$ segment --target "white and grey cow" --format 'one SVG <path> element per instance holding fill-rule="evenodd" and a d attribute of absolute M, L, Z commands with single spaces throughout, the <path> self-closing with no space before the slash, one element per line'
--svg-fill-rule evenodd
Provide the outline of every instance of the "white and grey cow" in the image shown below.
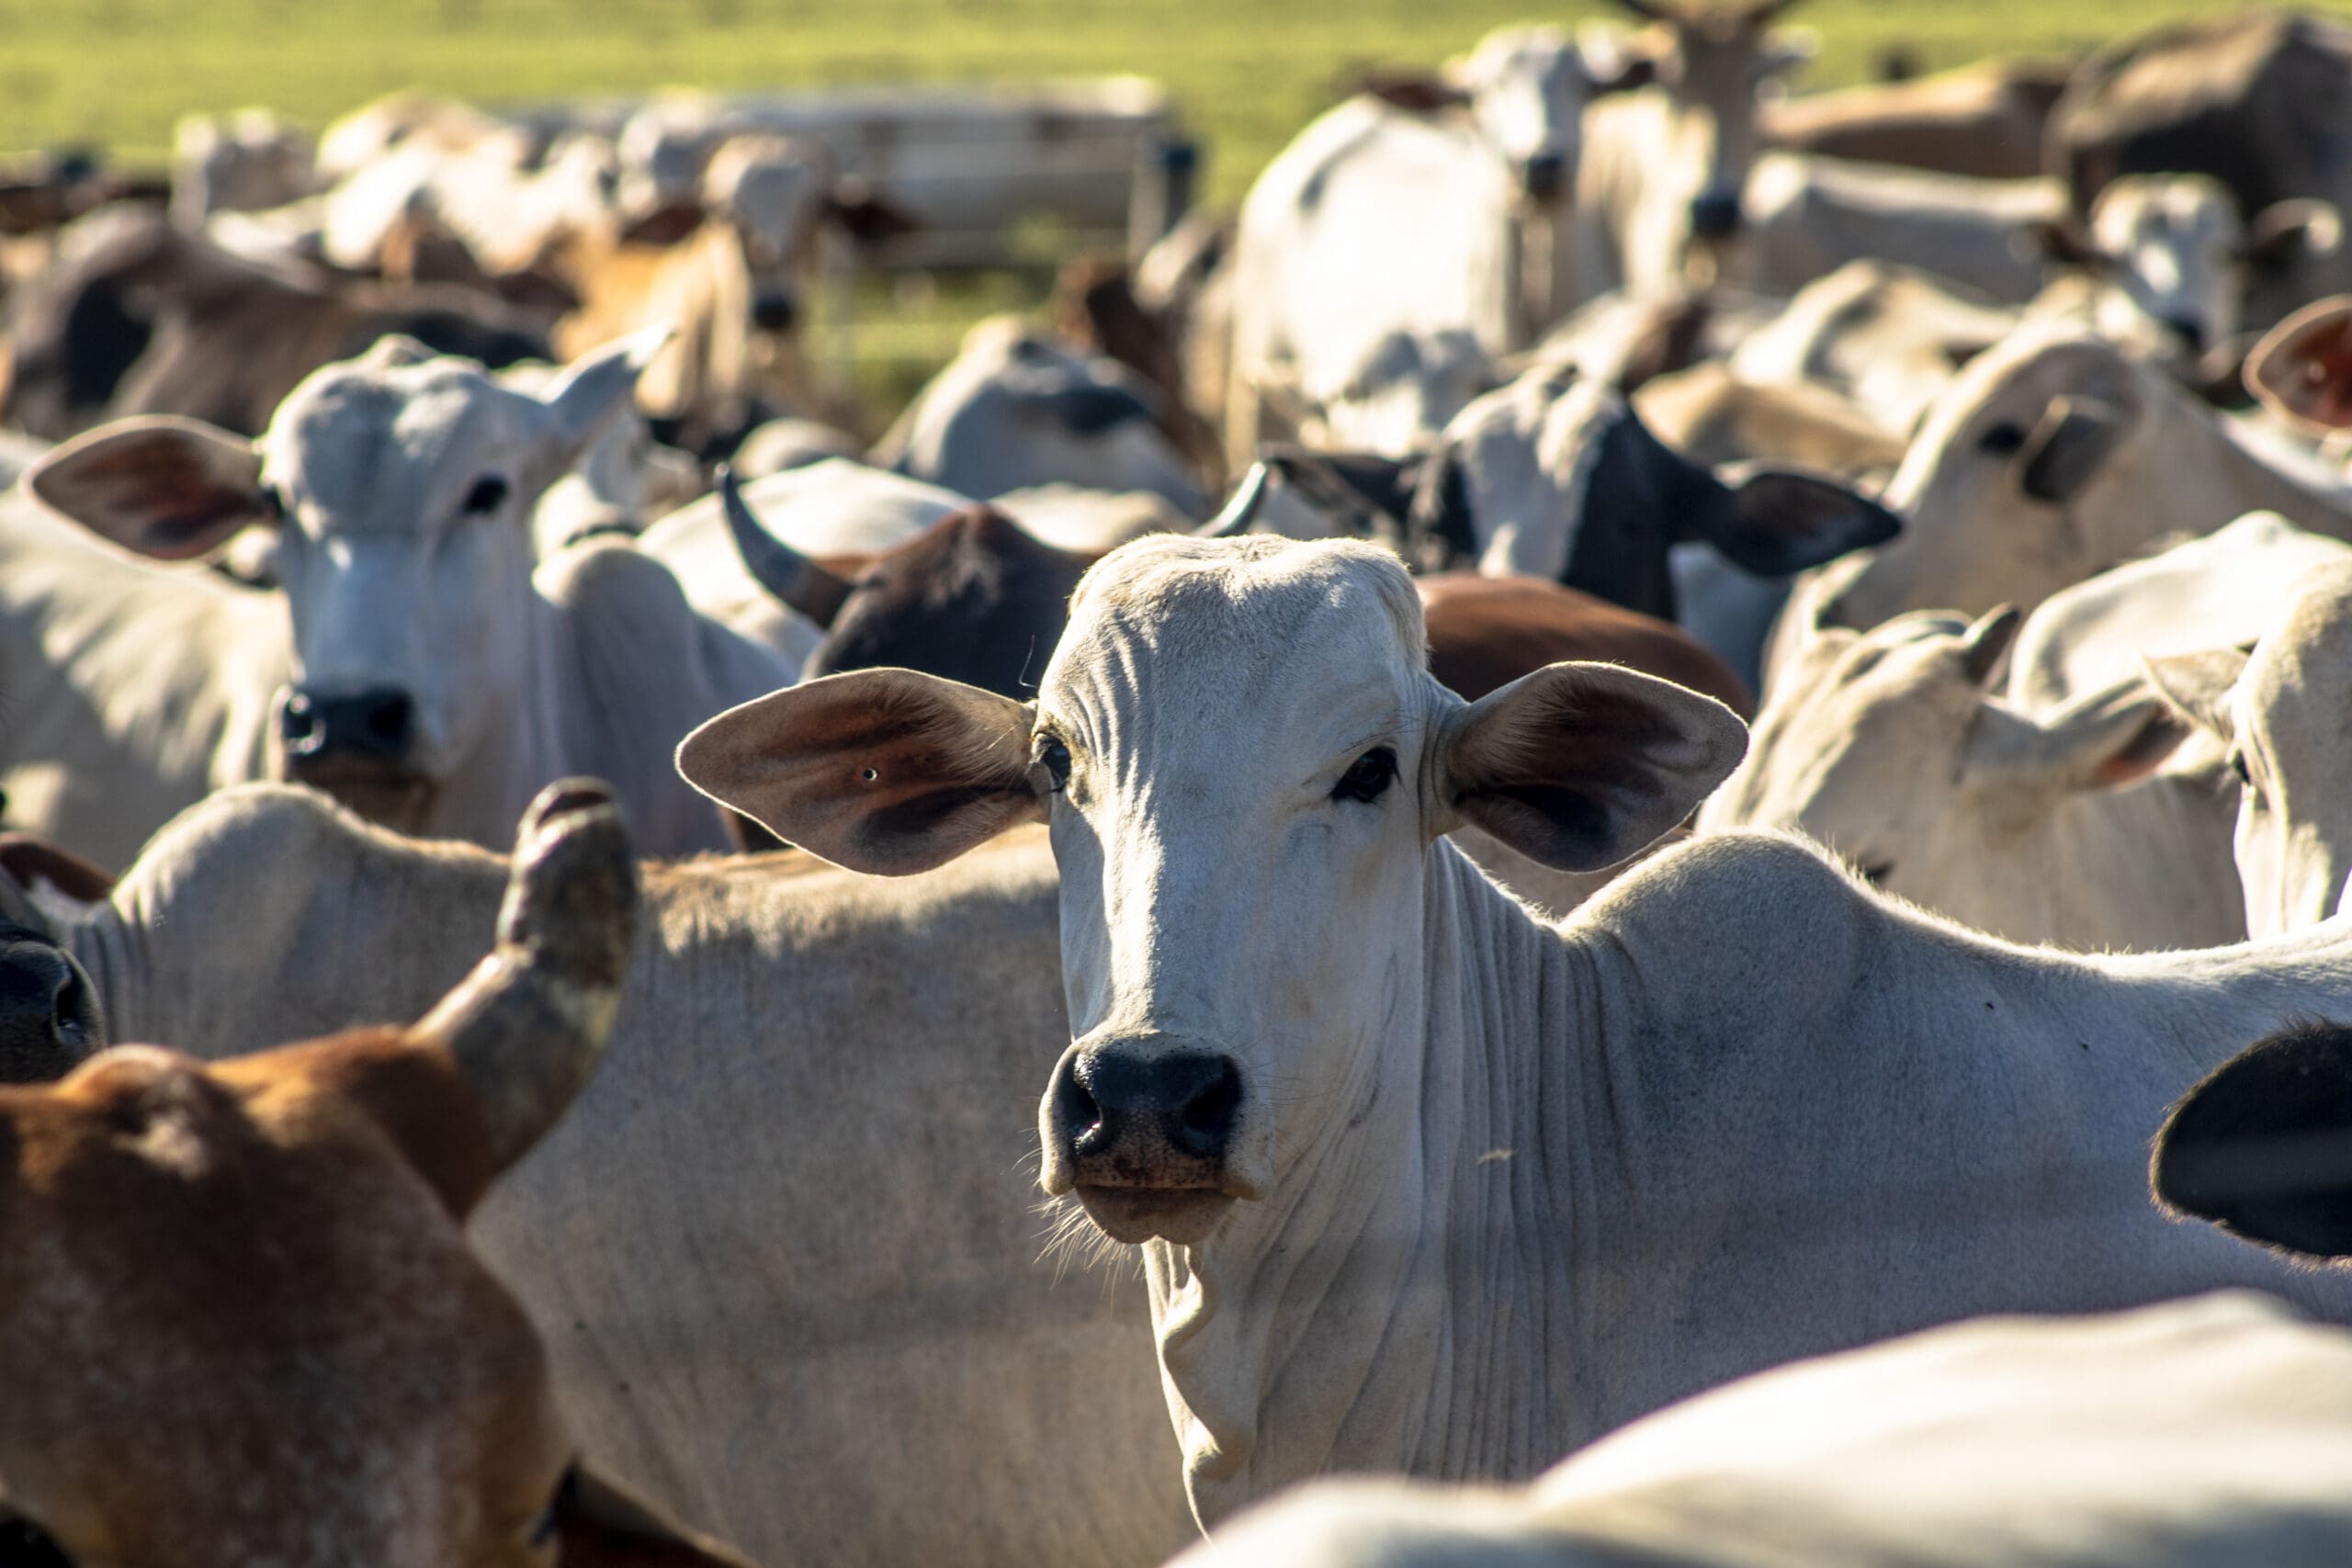
<path fill-rule="evenodd" d="M 658 761 L 695 719 L 792 675 L 775 656 L 693 612 L 664 566 L 608 537 L 537 560 L 528 524 L 536 502 L 627 400 L 651 340 L 624 344 L 579 362 L 539 396 L 501 386 L 472 361 L 433 357 L 413 341 L 388 338 L 362 357 L 306 378 L 254 442 L 192 421 L 146 417 L 102 426 L 41 457 L 23 481 L 30 495 L 120 547 L 160 562 L 200 557 L 255 522 L 278 527 L 274 594 L 166 579 L 94 543 L 60 544 L 54 524 L 32 515 L 12 525 L 6 657 L 27 672 L 7 744 L 13 769 L 56 769 L 59 787 L 89 797 L 107 827 L 102 836 L 43 817 L 40 829 L 85 854 L 127 857 L 144 835 L 209 786 L 276 773 L 329 789 L 377 818 L 428 834 L 500 845 L 531 797 L 551 779 L 586 773 L 613 779 L 637 841 L 655 854 L 724 847 L 718 823 Z"/>
<path fill-rule="evenodd" d="M 1635 868 L 1557 927 L 1539 923 L 1437 838 L 1468 823 L 1557 868 L 1610 865 L 1676 825 L 1740 760 L 1744 729 L 1720 704 L 1611 666 L 1554 665 L 1467 705 L 1430 677 L 1414 586 L 1392 555 L 1361 543 L 1170 537 L 1126 545 L 1090 572 L 1033 705 L 898 671 L 816 681 L 720 716 L 681 746 L 681 769 L 715 796 L 834 861 L 900 874 L 936 865 L 1019 821 L 1046 820 L 1059 869 L 1064 984 L 1074 1043 L 1047 1078 L 1039 1113 L 1043 1185 L 1143 1252 L 1163 1381 L 1196 1513 L 1212 1526 L 1283 1484 L 1337 1469 L 1500 1480 L 1531 1476 L 1577 1445 L 1698 1390 L 1788 1360 L 1992 1311 L 2089 1312 L 2238 1283 L 2352 1315 L 2352 1292 L 2209 1229 L 2170 1225 L 2145 1200 L 2145 1146 L 2166 1105 L 2228 1046 L 2298 1013 L 2352 1003 L 2346 931 L 2164 958 L 2079 957 L 2009 947 L 1876 897 L 1811 845 L 1776 834 L 1704 836 Z"/>
<path fill-rule="evenodd" d="M 2352 1554 L 2352 1506 L 2339 1478 L 2352 1460 L 2352 1338 L 2249 1294 L 2223 1294 L 2090 1318 L 1975 1321 L 1765 1373 L 1661 1412 L 1571 1458 L 1524 1490 L 1502 1492 L 1358 1480 L 1321 1482 L 1279 1499 L 1179 1560 L 1184 1568 L 1746 1568 L 1783 1563 L 1836 1568 L 2325 1568 Z"/>

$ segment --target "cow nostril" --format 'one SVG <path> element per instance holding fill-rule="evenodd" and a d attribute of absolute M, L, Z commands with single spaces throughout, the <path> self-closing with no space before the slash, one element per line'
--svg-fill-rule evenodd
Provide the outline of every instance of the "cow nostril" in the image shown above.
<path fill-rule="evenodd" d="M 753 304 L 752 316 L 755 326 L 764 332 L 780 332 L 789 329 L 797 320 L 797 303 L 787 296 L 772 295 L 760 297 Z"/>
<path fill-rule="evenodd" d="M 1057 1123 L 1074 1147 L 1084 1153 L 1103 1141 L 1104 1133 L 1101 1107 L 1070 1065 L 1066 1064 L 1057 1077 L 1055 1089 L 1055 1109 Z"/>
<path fill-rule="evenodd" d="M 1239 1073 L 1229 1060 L 1219 1059 L 1215 1077 L 1184 1105 L 1178 1119 L 1178 1142 L 1189 1154 L 1206 1155 L 1217 1152 L 1227 1141 L 1242 1097 Z"/>
<path fill-rule="evenodd" d="M 53 1038 L 60 1043 L 78 1050 L 89 1042 L 90 1020 L 96 1015 L 79 974 L 69 966 L 62 977 L 52 997 L 51 1010 L 51 1028 Z"/>
<path fill-rule="evenodd" d="M 395 695 L 381 700 L 371 705 L 364 716 L 363 725 L 368 739 L 383 750 L 396 752 L 405 749 L 408 740 L 412 717 L 412 705 L 406 695 Z"/>
<path fill-rule="evenodd" d="M 1566 165 L 1564 157 L 1556 153 L 1543 153 L 1532 156 L 1526 161 L 1521 173 L 1522 184 L 1529 197 L 1539 201 L 1551 199 L 1558 195 L 1563 186 Z"/>

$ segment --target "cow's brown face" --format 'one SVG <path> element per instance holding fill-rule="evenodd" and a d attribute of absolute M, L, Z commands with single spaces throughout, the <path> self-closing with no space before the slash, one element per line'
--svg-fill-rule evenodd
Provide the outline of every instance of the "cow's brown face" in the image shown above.
<path fill-rule="evenodd" d="M 518 1306 L 467 1250 L 458 1217 L 489 1174 L 476 1113 L 449 1073 L 383 1031 L 209 1066 L 144 1046 L 107 1053 L 55 1087 L 0 1094 L 0 1517 L 45 1535 L 76 1563 L 141 1565 L 455 1564 L 511 1568 L 556 1561 L 548 1514 L 568 1460 L 537 1341 Z"/>

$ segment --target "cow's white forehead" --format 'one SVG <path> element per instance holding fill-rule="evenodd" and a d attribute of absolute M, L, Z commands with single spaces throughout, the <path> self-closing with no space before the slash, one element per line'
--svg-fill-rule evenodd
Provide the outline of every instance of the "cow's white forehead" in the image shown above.
<path fill-rule="evenodd" d="M 1267 678 L 1338 688 L 1385 668 L 1401 676 L 1427 669 L 1426 636 L 1419 597 L 1399 559 L 1383 548 L 1353 541 L 1295 541 L 1263 535 L 1216 540 L 1159 535 L 1137 540 L 1112 552 L 1086 574 L 1072 598 L 1070 624 L 1042 684 L 1046 701 L 1074 685 L 1092 685 L 1108 673 L 1121 688 L 1231 681 L 1234 689 L 1262 689 Z"/>
<path fill-rule="evenodd" d="M 541 407 L 535 400 L 501 387 L 470 360 L 446 358 L 396 367 L 351 363 L 329 367 L 308 378 L 280 405 L 262 443 L 268 477 L 276 483 L 298 482 L 303 496 L 322 516 L 354 522 L 373 516 L 403 517 L 434 489 L 472 484 L 480 468 L 522 440 Z"/>

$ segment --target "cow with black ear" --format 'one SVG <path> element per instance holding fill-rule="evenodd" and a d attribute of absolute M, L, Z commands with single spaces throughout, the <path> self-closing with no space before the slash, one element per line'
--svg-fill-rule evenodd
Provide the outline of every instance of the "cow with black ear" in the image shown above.
<path fill-rule="evenodd" d="M 2155 1199 L 2178 1215 L 2209 1221 L 2236 1235 L 2301 1254 L 2331 1259 L 2352 1256 L 2352 1027 L 2314 1018 L 2278 1032 L 2248 1046 L 2198 1084 L 2173 1111 L 2156 1139 L 2151 1174 Z"/>
<path fill-rule="evenodd" d="M 1432 453 L 1411 458 L 1276 451 L 1269 455 L 1270 491 L 1256 514 L 1256 530 L 1303 538 L 1396 532 L 1408 559 L 1426 570 L 1456 568 L 1544 577 L 1660 619 L 1675 620 L 1679 607 L 1670 554 L 1678 545 L 1705 545 L 1747 573 L 1781 577 L 1894 538 L 1903 526 L 1898 514 L 1844 481 L 1785 467 L 1748 463 L 1714 470 L 1683 457 L 1657 439 L 1618 390 L 1560 367 L 1539 367 L 1467 406 L 1447 427 Z"/>

